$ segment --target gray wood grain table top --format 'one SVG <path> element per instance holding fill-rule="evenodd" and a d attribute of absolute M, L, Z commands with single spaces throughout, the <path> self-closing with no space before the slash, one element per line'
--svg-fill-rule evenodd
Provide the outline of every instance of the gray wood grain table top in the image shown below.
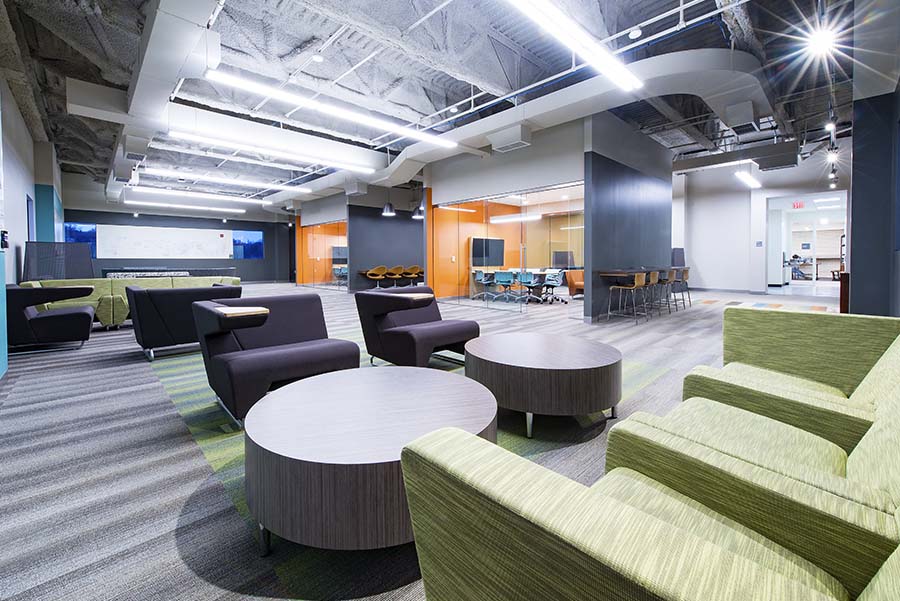
<path fill-rule="evenodd" d="M 244 423 L 246 435 L 258 445 L 273 453 L 303 461 L 327 464 L 369 464 L 399 461 L 401 448 L 420 436 L 443 427 L 456 427 L 478 435 L 494 420 L 498 405 L 492 393 L 481 384 L 463 376 L 432 369 L 411 367 L 379 367 L 371 369 L 351 369 L 319 375 L 290 384 L 268 394 L 250 409 Z"/>
<path fill-rule="evenodd" d="M 466 353 L 486 361 L 523 368 L 554 370 L 575 370 L 594 369 L 615 364 L 622 360 L 622 353 L 617 349 L 609 345 L 572 336 L 561 336 L 539 333 L 507 333 L 479 337 L 468 342 L 465 347 Z"/>

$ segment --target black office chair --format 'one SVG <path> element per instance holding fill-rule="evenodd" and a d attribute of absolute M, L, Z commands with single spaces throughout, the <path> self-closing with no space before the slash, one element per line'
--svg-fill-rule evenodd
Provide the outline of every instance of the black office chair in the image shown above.
<path fill-rule="evenodd" d="M 563 286 L 563 270 L 557 270 L 546 273 L 544 279 L 542 297 L 544 301 L 551 304 L 555 301 L 558 301 L 568 305 L 568 300 L 561 298 L 555 294 L 555 288 Z"/>

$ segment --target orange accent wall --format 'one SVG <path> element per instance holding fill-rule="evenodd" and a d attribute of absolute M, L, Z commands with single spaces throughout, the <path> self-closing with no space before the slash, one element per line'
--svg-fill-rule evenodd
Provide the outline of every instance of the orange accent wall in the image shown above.
<path fill-rule="evenodd" d="M 434 289 L 435 285 L 436 270 L 435 265 L 435 254 L 433 251 L 435 228 L 434 217 L 435 212 L 432 203 L 432 188 L 429 187 L 424 189 L 425 197 L 424 196 L 426 232 L 426 258 L 425 256 L 426 285 Z"/>
<path fill-rule="evenodd" d="M 427 245 L 429 267 L 433 263 L 431 283 L 437 297 L 467 296 L 470 292 L 471 273 L 469 240 L 474 237 L 504 238 L 505 263 L 502 268 L 513 269 L 521 266 L 522 223 L 488 224 L 489 216 L 520 213 L 519 207 L 498 203 L 486 203 L 481 200 L 454 205 L 454 208 L 474 210 L 474 213 L 434 208 L 431 214 L 431 239 Z"/>
<path fill-rule="evenodd" d="M 324 284 L 332 281 L 332 246 L 347 246 L 347 221 L 342 221 L 324 224 L 297 227 L 297 284 Z"/>

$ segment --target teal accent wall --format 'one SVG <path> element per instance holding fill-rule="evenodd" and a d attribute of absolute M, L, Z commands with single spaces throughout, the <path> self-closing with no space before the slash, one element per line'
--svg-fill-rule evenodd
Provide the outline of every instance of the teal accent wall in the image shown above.
<path fill-rule="evenodd" d="M 0 250 L 0 378 L 4 377 L 8 369 L 8 350 L 6 296 L 6 291 L 5 286 L 1 283 L 6 281 L 5 276 L 5 251 Z"/>
<path fill-rule="evenodd" d="M 46 184 L 35 184 L 35 212 L 36 240 L 42 242 L 59 242 L 64 241 L 64 234 L 63 230 L 64 216 L 62 202 L 54 186 Z"/>

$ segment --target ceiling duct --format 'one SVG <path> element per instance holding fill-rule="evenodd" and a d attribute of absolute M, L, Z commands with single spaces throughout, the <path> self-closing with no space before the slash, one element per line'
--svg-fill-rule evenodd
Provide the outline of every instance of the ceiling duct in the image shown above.
<path fill-rule="evenodd" d="M 531 128 L 524 124 L 519 124 L 512 127 L 489 134 L 485 137 L 491 142 L 493 152 L 504 153 L 531 146 Z"/>
<path fill-rule="evenodd" d="M 726 107 L 725 121 L 727 126 L 734 131 L 736 135 L 740 136 L 745 134 L 759 132 L 760 128 L 759 122 L 753 102 L 748 100 L 737 104 Z"/>
<path fill-rule="evenodd" d="M 679 174 L 710 169 L 728 167 L 752 162 L 756 163 L 761 171 L 770 171 L 798 166 L 800 146 L 797 140 L 773 144 L 765 144 L 743 148 L 739 150 L 678 160 L 673 163 L 673 174 Z"/>
<path fill-rule="evenodd" d="M 361 196 L 367 194 L 368 189 L 366 184 L 368 183 L 353 179 L 355 180 L 351 180 L 345 181 L 344 186 L 346 196 Z"/>
<path fill-rule="evenodd" d="M 150 142 L 149 138 L 126 134 L 125 137 L 125 159 L 137 163 L 143 162 L 146 158 L 148 149 Z"/>

